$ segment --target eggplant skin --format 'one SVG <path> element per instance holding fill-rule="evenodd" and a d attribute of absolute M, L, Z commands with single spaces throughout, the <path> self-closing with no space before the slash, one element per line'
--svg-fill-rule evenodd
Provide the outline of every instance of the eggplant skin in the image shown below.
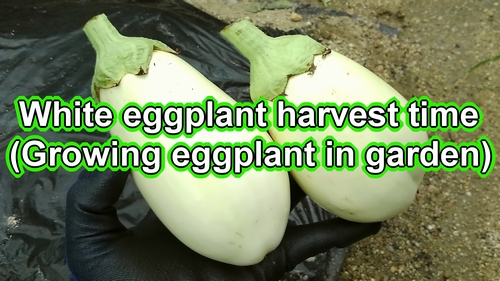
<path fill-rule="evenodd" d="M 290 208 L 290 189 L 287 171 L 248 170 L 238 178 L 231 176 L 222 179 L 211 174 L 203 178 L 195 176 L 187 171 L 180 171 L 168 164 L 164 155 L 164 170 L 155 177 L 145 177 L 140 172 L 132 171 L 132 177 L 146 201 L 165 226 L 184 244 L 201 255 L 225 263 L 241 266 L 257 264 L 281 243 L 286 227 Z M 211 97 L 220 102 L 225 102 L 235 105 L 235 101 L 190 65 L 175 54 L 155 50 L 152 55 L 147 75 L 126 74 L 121 80 L 118 86 L 107 89 L 100 89 L 100 101 L 105 102 L 112 106 L 119 113 L 131 102 L 143 106 L 149 103 L 202 103 L 206 97 Z M 270 142 L 272 138 L 265 132 L 244 130 L 240 131 L 208 131 L 204 129 L 189 137 L 181 136 L 174 138 L 161 134 L 155 138 L 147 138 L 142 132 L 130 130 L 118 122 L 109 132 L 124 142 L 133 142 L 141 146 L 150 142 L 160 143 L 167 153 L 176 143 L 183 142 L 191 146 L 199 142 L 207 142 L 213 144 L 221 142 L 251 142 L 257 135 Z"/>
<path fill-rule="evenodd" d="M 397 142 L 404 145 L 410 143 L 424 143 L 428 141 L 428 136 L 426 131 L 414 132 L 404 122 L 405 118 L 404 107 L 408 101 L 392 87 L 372 72 L 350 59 L 333 51 L 326 55 L 318 55 L 314 57 L 315 73 L 304 73 L 290 78 L 283 94 L 288 103 L 298 107 L 303 103 L 335 105 L 361 103 L 367 106 L 374 103 L 385 103 L 395 98 L 402 110 L 398 118 L 402 123 L 401 129 L 393 131 L 386 127 L 383 131 L 374 131 L 368 128 L 361 131 L 355 131 L 348 126 L 340 130 L 331 126 L 322 131 L 300 130 L 278 130 L 272 125 L 269 131 L 273 140 L 281 144 L 288 142 L 302 143 L 312 137 L 322 150 L 323 139 L 331 137 L 337 142 L 348 143 L 358 149 L 357 166 L 355 170 L 329 170 L 321 166 L 315 170 L 292 170 L 291 174 L 307 195 L 317 204 L 328 211 L 347 220 L 366 223 L 383 221 L 396 216 L 408 208 L 415 198 L 417 190 L 424 177 L 425 173 L 419 166 L 412 170 L 398 171 L 388 171 L 380 177 L 374 178 L 363 171 L 363 149 L 373 142 L 390 143 Z M 277 109 L 275 103 L 270 103 L 272 113 Z M 275 122 L 271 113 L 271 123 Z"/>

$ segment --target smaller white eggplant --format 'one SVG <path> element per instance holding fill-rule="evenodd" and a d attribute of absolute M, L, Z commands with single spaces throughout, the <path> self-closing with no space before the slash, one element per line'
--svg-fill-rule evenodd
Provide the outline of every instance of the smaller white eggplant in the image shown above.
<path fill-rule="evenodd" d="M 370 71 L 352 60 L 336 52 L 330 50 L 310 37 L 302 35 L 281 36 L 276 38 L 269 37 L 247 20 L 233 23 L 222 30 L 221 34 L 233 44 L 250 62 L 250 93 L 253 101 L 265 98 L 272 110 L 276 110 L 274 100 L 280 96 L 297 107 L 306 102 L 315 106 L 321 103 L 336 105 L 360 103 L 367 107 L 375 102 L 385 104 L 393 98 L 398 100 L 400 109 L 408 103 L 406 99 L 387 83 Z M 374 131 L 367 128 L 362 131 L 354 130 L 347 126 L 342 130 L 330 127 L 322 131 L 292 130 L 279 130 L 273 125 L 269 130 L 272 138 L 279 143 L 294 142 L 302 143 L 311 137 L 316 140 L 322 156 L 322 143 L 324 139 L 331 136 L 338 142 L 350 143 L 358 149 L 357 168 L 352 171 L 346 169 L 330 171 L 322 166 L 313 171 L 292 169 L 291 173 L 304 191 L 315 203 L 334 214 L 345 219 L 358 222 L 375 222 L 389 219 L 404 211 L 414 200 L 418 187 L 424 176 L 424 171 L 419 168 L 409 171 L 389 171 L 379 178 L 374 178 L 366 174 L 362 169 L 362 150 L 373 142 L 389 143 L 398 142 L 405 144 L 414 142 L 423 143 L 428 140 L 427 132 L 414 132 L 404 123 L 405 115 L 402 111 L 400 117 L 403 125 L 399 132 L 386 128 L 381 131 Z M 273 123 L 274 114 L 270 113 L 270 118 Z"/>
<path fill-rule="evenodd" d="M 284 171 L 264 171 L 249 170 L 238 178 L 233 176 L 222 178 L 211 174 L 204 178 L 197 177 L 188 171 L 180 171 L 165 161 L 164 169 L 154 177 L 143 175 L 140 171 L 132 170 L 131 176 L 150 207 L 166 227 L 184 244 L 200 254 L 212 259 L 229 264 L 244 266 L 258 263 L 281 242 L 287 225 L 290 206 L 290 190 L 288 173 Z M 105 15 L 101 14 L 93 18 L 85 25 L 84 30 L 97 54 L 95 73 L 92 82 L 92 94 L 97 103 L 105 102 L 118 113 L 132 102 L 142 107 L 149 103 L 170 104 L 202 103 L 209 95 L 219 102 L 224 102 L 235 106 L 235 101 L 184 60 L 179 57 L 175 51 L 159 41 L 138 37 L 127 37 L 120 34 L 109 21 Z M 151 138 L 145 136 L 139 131 L 132 131 L 117 121 L 109 133 L 126 143 L 134 143 L 142 147 L 149 142 L 160 143 L 166 153 L 180 141 L 192 146 L 196 143 L 250 143 L 255 137 L 259 136 L 272 143 L 271 137 L 265 132 L 243 130 L 239 131 L 210 131 L 203 129 L 190 137 L 182 136 L 176 138 L 168 137 L 164 134 Z M 154 155 L 165 159 L 168 155 Z"/>

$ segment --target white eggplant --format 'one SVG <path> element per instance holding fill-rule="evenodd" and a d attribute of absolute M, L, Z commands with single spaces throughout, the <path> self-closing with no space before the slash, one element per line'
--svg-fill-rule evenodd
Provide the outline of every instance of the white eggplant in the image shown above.
<path fill-rule="evenodd" d="M 184 244 L 200 254 L 212 259 L 229 264 L 244 266 L 258 263 L 281 242 L 288 220 L 290 205 L 289 179 L 287 172 L 249 170 L 240 177 L 219 178 L 211 175 L 205 178 L 194 177 L 189 171 L 182 172 L 177 170 L 165 161 L 164 170 L 156 177 L 146 177 L 137 171 L 132 171 L 131 176 L 150 207 L 165 226 Z M 207 96 L 212 96 L 219 102 L 225 102 L 235 105 L 235 101 L 185 61 L 178 57 L 177 53 L 161 42 L 144 38 L 123 36 L 114 28 L 105 15 L 102 14 L 93 18 L 85 25 L 84 30 L 97 54 L 96 67 L 92 85 L 92 93 L 96 102 L 107 102 L 117 113 L 130 102 L 134 102 L 141 106 L 153 102 L 165 105 L 172 102 L 184 104 L 203 101 Z M 119 137 L 123 142 L 134 142 L 141 146 L 149 142 L 159 142 L 167 151 L 178 142 L 184 142 L 191 146 L 198 142 L 207 142 L 213 144 L 220 142 L 250 142 L 257 136 L 262 136 L 266 141 L 273 142 L 271 138 L 266 132 L 234 131 L 225 132 L 201 130 L 191 137 L 169 138 L 162 134 L 153 139 L 145 137 L 140 131 L 131 132 L 117 121 L 115 126 L 110 130 L 110 135 Z"/>
<path fill-rule="evenodd" d="M 320 103 L 328 103 L 335 105 L 361 103 L 367 106 L 375 102 L 385 104 L 392 98 L 398 98 L 400 109 L 405 107 L 407 100 L 393 88 L 369 70 L 348 58 L 325 47 L 308 36 L 296 35 L 271 38 L 248 21 L 242 20 L 228 26 L 220 33 L 227 39 L 250 61 L 250 94 L 254 101 L 264 97 L 268 102 L 268 106 L 273 107 L 273 100 L 280 96 L 284 96 L 288 102 L 298 106 L 306 101 L 316 105 Z M 292 169 L 291 174 L 309 197 L 321 207 L 342 218 L 358 222 L 373 222 L 387 220 L 403 212 L 414 200 L 418 187 L 424 176 L 424 171 L 419 168 L 409 171 L 386 172 L 381 178 L 372 178 L 362 171 L 362 150 L 372 142 L 380 142 L 384 143 L 399 142 L 406 144 L 410 142 L 424 143 L 428 140 L 427 132 L 414 132 L 404 123 L 405 115 L 401 109 L 400 119 L 404 126 L 398 131 L 394 132 L 387 128 L 378 132 L 367 129 L 360 131 L 353 131 L 350 127 L 340 130 L 330 127 L 323 131 L 278 130 L 272 125 L 269 131 L 273 139 L 279 143 L 292 142 L 302 143 L 311 137 L 315 139 L 322 154 L 322 140 L 331 135 L 337 142 L 349 142 L 359 150 L 358 166 L 355 170 L 329 171 L 322 166 L 314 171 Z"/>

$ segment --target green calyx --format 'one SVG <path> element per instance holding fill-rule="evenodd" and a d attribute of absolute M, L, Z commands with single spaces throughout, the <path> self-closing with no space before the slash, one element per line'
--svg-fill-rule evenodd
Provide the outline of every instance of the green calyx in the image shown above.
<path fill-rule="evenodd" d="M 128 37 L 121 35 L 115 27 L 110 22 L 105 14 L 101 14 L 96 16 L 87 22 L 83 29 L 96 52 L 96 63 L 91 90 L 93 98 L 98 102 L 100 101 L 99 94 L 100 89 L 112 88 L 118 86 L 121 80 L 126 74 L 143 75 L 148 73 L 150 63 L 153 51 L 158 50 L 176 54 L 178 53 L 160 41 L 139 37 Z"/>
<path fill-rule="evenodd" d="M 283 94 L 287 85 L 288 81 L 291 76 L 303 74 L 314 69 L 314 56 L 326 53 L 327 48 L 318 42 L 306 35 L 289 35 L 273 38 L 268 36 L 249 21 L 247 20 L 242 20 L 227 26 L 221 31 L 221 35 L 233 44 L 250 62 L 250 90 L 251 98 L 255 101 L 262 97 L 271 101 Z"/>

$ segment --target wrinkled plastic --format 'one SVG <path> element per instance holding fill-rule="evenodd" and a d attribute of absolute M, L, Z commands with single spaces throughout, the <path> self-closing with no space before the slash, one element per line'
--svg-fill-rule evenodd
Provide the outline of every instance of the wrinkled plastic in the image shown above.
<path fill-rule="evenodd" d="M 95 53 L 82 30 L 83 25 L 93 16 L 104 12 L 122 34 L 129 36 L 141 36 L 163 41 L 172 48 L 181 50 L 180 56 L 196 68 L 218 86 L 239 101 L 249 100 L 249 62 L 218 33 L 226 24 L 200 11 L 181 1 L 120 1 L 82 1 L 78 4 L 65 1 L 45 3 L 38 1 L 20 3 L 1 1 L 0 6 L 0 280 L 37 280 L 64 281 L 69 280 L 69 273 L 64 260 L 64 225 L 66 192 L 79 175 L 60 169 L 54 172 L 27 173 L 17 180 L 12 176 L 6 166 L 5 152 L 10 140 L 17 135 L 24 137 L 31 134 L 40 134 L 48 141 L 104 142 L 109 136 L 102 133 L 24 132 L 19 128 L 13 102 L 17 96 L 41 96 L 58 95 L 67 101 L 76 95 L 90 97 L 90 84 L 95 62 Z M 334 280 L 345 255 L 345 250 L 334 249 L 329 252 L 308 260 L 289 273 L 284 280 L 321 280 Z M 121 221 L 128 227 L 135 225 L 146 214 L 148 207 L 134 183 L 129 179 L 117 206 Z M 292 223 L 301 224 L 333 217 L 306 199 L 289 216 Z M 284 33 L 274 30 L 265 30 L 269 35 L 278 36 Z"/>

